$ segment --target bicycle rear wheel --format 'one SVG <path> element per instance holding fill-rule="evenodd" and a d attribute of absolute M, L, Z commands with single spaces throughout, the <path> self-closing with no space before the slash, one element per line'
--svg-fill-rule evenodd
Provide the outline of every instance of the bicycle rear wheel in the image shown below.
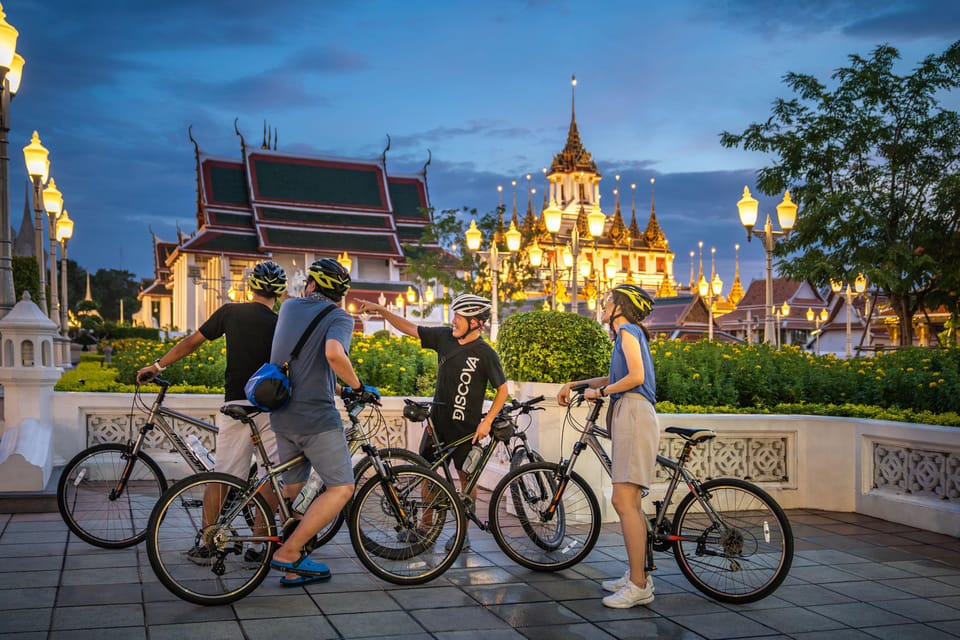
<path fill-rule="evenodd" d="M 393 467 L 388 478 L 372 477 L 356 494 L 349 516 L 351 541 L 358 558 L 372 573 L 389 582 L 406 585 L 422 584 L 439 576 L 454 562 L 462 547 L 466 532 L 464 511 L 456 493 L 444 479 L 430 469 L 414 466 Z"/>
<path fill-rule="evenodd" d="M 267 541 L 263 552 L 257 552 L 250 538 L 255 535 L 276 536 L 276 527 L 272 513 L 265 499 L 258 494 L 250 495 L 247 482 L 230 475 L 214 472 L 206 472 L 185 479 L 173 485 L 161 498 L 152 512 L 147 534 L 147 552 L 153 570 L 166 588 L 183 600 L 202 605 L 220 605 L 234 602 L 255 590 L 267 575 L 275 544 L 273 540 Z M 204 495 L 208 490 L 212 496 L 224 496 L 225 500 L 216 522 L 206 527 L 202 524 Z M 247 520 L 264 515 L 265 529 L 250 525 Z M 237 512 L 234 517 L 226 518 L 229 511 Z M 245 502 L 240 509 L 236 509 L 240 501 Z"/>
<path fill-rule="evenodd" d="M 57 495 L 58 511 L 72 532 L 87 543 L 104 548 L 125 548 L 141 542 L 145 536 L 150 513 L 160 496 L 168 486 L 162 471 L 155 461 L 143 452 L 139 452 L 134 459 L 130 459 L 128 445 L 108 443 L 88 448 L 76 455 L 64 468 L 58 482 Z M 129 476 L 122 491 L 115 490 L 130 461 Z"/>
<path fill-rule="evenodd" d="M 563 488 L 557 507 L 553 513 L 549 513 L 549 506 L 561 483 L 560 467 L 557 463 L 539 462 L 522 466 L 504 476 L 491 495 L 489 516 L 490 528 L 496 541 L 505 554 L 522 566 L 536 571 L 554 571 L 567 568 L 579 562 L 588 555 L 595 545 L 600 534 L 601 522 L 599 505 L 593 491 L 582 477 L 573 472 Z"/>
<path fill-rule="evenodd" d="M 674 516 L 674 534 L 680 537 L 674 544 L 674 555 L 681 571 L 698 590 L 719 601 L 730 603 L 748 603 L 762 599 L 774 591 L 786 577 L 792 563 L 794 547 L 792 529 L 781 507 L 764 491 L 748 482 L 737 479 L 717 479 L 704 482 L 701 488 L 708 497 L 709 509 L 719 521 L 714 522 L 694 494 L 687 494 L 679 504 Z"/>

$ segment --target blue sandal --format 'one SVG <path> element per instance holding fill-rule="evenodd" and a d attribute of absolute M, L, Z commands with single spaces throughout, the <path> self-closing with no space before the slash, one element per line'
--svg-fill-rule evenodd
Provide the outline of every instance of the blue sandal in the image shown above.
<path fill-rule="evenodd" d="M 282 587 L 292 587 L 303 586 L 319 582 L 324 582 L 330 580 L 330 576 L 329 572 L 326 576 L 308 575 L 299 575 L 295 578 L 289 579 L 285 576 L 281 578 L 279 582 Z"/>
<path fill-rule="evenodd" d="M 308 555 L 303 554 L 299 559 L 293 562 L 284 562 L 272 559 L 270 563 L 271 568 L 291 573 L 295 573 L 302 576 L 313 576 L 323 578 L 329 578 L 331 574 L 327 565 L 311 560 Z"/>

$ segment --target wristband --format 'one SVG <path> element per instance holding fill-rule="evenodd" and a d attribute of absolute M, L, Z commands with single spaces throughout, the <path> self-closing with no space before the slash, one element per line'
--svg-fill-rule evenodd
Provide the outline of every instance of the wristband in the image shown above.
<path fill-rule="evenodd" d="M 162 372 L 167 368 L 160 365 L 160 358 L 157 358 L 152 364 L 157 368 L 158 372 Z"/>
<path fill-rule="evenodd" d="M 605 397 L 605 390 L 607 386 L 608 385 L 602 385 L 599 389 L 599 396 L 601 397 Z"/>

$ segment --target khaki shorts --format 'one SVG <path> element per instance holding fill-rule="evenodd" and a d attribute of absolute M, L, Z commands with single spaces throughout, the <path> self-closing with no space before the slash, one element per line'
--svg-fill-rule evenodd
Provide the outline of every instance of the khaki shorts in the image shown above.
<path fill-rule="evenodd" d="M 659 421 L 653 405 L 643 395 L 636 393 L 628 393 L 621 396 L 615 403 L 609 421 L 612 445 L 612 483 L 632 483 L 648 490 L 653 481 L 660 434 Z"/>
<path fill-rule="evenodd" d="M 219 421 L 219 432 L 216 437 L 215 470 L 247 480 L 255 451 L 251 438 L 251 430 L 246 424 L 222 414 Z M 262 413 L 252 418 L 257 426 L 269 460 L 274 464 L 279 463 L 276 438 L 270 426 L 269 415 Z M 262 464 L 259 464 L 261 476 L 265 471 Z"/>

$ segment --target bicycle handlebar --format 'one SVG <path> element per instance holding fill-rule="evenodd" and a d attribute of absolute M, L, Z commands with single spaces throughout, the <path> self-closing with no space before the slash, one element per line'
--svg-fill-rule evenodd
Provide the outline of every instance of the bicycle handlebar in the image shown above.
<path fill-rule="evenodd" d="M 523 402 L 513 399 L 507 404 L 505 404 L 502 410 L 511 413 L 519 411 L 521 415 L 529 413 L 535 410 L 544 410 L 543 407 L 534 406 L 545 400 L 544 396 L 541 395 Z"/>

